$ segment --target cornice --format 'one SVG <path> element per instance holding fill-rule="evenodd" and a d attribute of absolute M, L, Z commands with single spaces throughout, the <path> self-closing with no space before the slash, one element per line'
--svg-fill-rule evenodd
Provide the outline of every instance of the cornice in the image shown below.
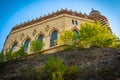
<path fill-rule="evenodd" d="M 60 9 L 62 10 L 58 10 L 55 12 L 50 13 L 47 15 L 41 16 L 38 18 L 30 20 L 32 21 L 23 22 L 25 23 L 20 23 L 20 24 L 13 27 L 11 31 L 12 31 L 26 27 L 32 24 L 34 24 L 48 19 L 62 14 L 66 14 L 79 17 L 88 19 L 92 20 L 96 20 L 97 18 L 96 17 L 92 17 L 88 15 L 85 13 L 84 14 L 80 12 L 74 11 L 73 12 L 70 8 L 70 10 L 66 9 Z M 106 18 L 104 16 L 100 16 L 100 18 Z"/>

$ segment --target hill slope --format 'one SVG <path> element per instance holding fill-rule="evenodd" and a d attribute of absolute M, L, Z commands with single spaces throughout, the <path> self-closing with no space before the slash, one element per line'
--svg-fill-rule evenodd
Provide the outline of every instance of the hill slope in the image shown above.
<path fill-rule="evenodd" d="M 12 61 L 8 61 L 4 63 L 0 64 L 0 80 L 21 80 L 21 69 L 24 68 L 29 65 L 34 69 L 45 64 L 45 62 L 48 58 L 48 57 L 52 55 L 53 56 L 56 58 L 59 57 L 63 60 L 64 63 L 69 65 L 69 66 L 73 65 L 77 65 L 79 67 L 83 67 L 86 71 L 79 71 L 81 72 L 75 80 L 107 80 L 119 80 L 120 78 L 120 50 L 111 48 L 88 48 L 90 49 L 85 49 L 77 50 L 79 49 L 74 49 L 58 52 L 51 54 L 38 55 L 38 54 L 31 55 L 25 58 L 13 60 Z M 89 72 L 86 72 L 87 70 Z"/>

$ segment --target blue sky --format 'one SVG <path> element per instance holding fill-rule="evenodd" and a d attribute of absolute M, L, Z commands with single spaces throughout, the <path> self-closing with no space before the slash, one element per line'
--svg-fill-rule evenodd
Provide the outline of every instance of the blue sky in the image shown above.
<path fill-rule="evenodd" d="M 42 16 L 45 14 L 52 13 L 52 11 L 60 10 L 61 8 L 65 8 L 75 10 L 79 12 L 85 13 L 89 14 L 92 8 L 96 10 L 99 10 L 102 14 L 108 18 L 110 25 L 111 28 L 113 32 L 114 33 L 118 36 L 120 37 L 120 31 L 119 27 L 120 19 L 120 10 L 119 6 L 120 4 L 120 0 L 0 0 L 0 51 L 2 50 L 3 46 L 4 43 L 7 36 L 10 32 L 13 27 L 17 24 L 23 23 L 25 21 L 32 20 L 34 18 Z"/>

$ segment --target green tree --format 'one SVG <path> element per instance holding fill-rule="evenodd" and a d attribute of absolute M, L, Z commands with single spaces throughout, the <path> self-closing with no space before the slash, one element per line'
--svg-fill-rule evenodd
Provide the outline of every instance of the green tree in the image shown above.
<path fill-rule="evenodd" d="M 120 39 L 118 37 L 113 40 L 115 40 L 112 45 L 112 47 L 116 48 L 120 48 Z"/>
<path fill-rule="evenodd" d="M 93 46 L 106 47 L 112 47 L 113 45 L 114 43 L 114 46 L 117 41 L 117 39 L 115 35 L 111 33 L 107 25 L 106 27 L 105 25 L 103 26 L 100 22 L 96 21 L 94 23 L 90 23 L 86 22 L 81 25 L 79 32 L 79 46 L 82 47 L 89 47 Z"/>
<path fill-rule="evenodd" d="M 67 67 L 64 74 L 64 80 L 75 80 L 78 75 L 80 75 L 79 72 L 79 67 L 77 66 L 69 66 L 71 67 Z"/>
<path fill-rule="evenodd" d="M 59 45 L 73 45 L 74 44 L 75 34 L 74 32 L 69 30 L 70 31 L 65 31 L 61 33 L 58 41 Z"/>
<path fill-rule="evenodd" d="M 10 54 L 12 54 L 12 50 L 11 49 L 9 50 L 4 54 L 4 58 L 6 61 L 9 60 L 13 59 L 12 55 Z"/>
<path fill-rule="evenodd" d="M 30 45 L 30 50 L 34 52 L 39 52 L 43 49 L 44 43 L 39 41 L 40 40 L 34 40 L 36 41 L 32 41 Z"/>
<path fill-rule="evenodd" d="M 17 58 L 22 57 L 27 55 L 27 53 L 25 53 L 24 48 L 24 46 L 21 46 L 19 50 L 15 52 L 12 53 L 12 57 L 15 58 Z"/>
<path fill-rule="evenodd" d="M 52 56 L 50 56 L 47 61 L 45 65 L 45 67 L 50 79 L 53 80 L 63 80 L 63 75 L 66 67 L 63 63 L 61 59 L 59 59 L 59 58 L 55 60 Z"/>

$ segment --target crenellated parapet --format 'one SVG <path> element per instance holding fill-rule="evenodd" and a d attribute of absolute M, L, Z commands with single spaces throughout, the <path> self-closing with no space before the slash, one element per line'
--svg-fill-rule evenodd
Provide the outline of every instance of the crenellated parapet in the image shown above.
<path fill-rule="evenodd" d="M 90 20 L 96 19 L 96 18 L 90 15 L 87 15 L 85 12 L 84 14 L 80 12 L 74 11 L 70 10 L 72 9 L 68 10 L 66 7 L 65 9 L 57 10 L 55 13 L 54 11 L 51 13 L 46 14 L 48 15 L 41 16 L 31 20 L 31 22 L 29 19 L 29 21 L 18 24 L 14 27 L 13 27 L 12 31 L 22 28 L 35 23 L 45 20 L 58 15 L 62 14 L 66 14 L 75 16 L 83 18 L 92 19 Z"/>

